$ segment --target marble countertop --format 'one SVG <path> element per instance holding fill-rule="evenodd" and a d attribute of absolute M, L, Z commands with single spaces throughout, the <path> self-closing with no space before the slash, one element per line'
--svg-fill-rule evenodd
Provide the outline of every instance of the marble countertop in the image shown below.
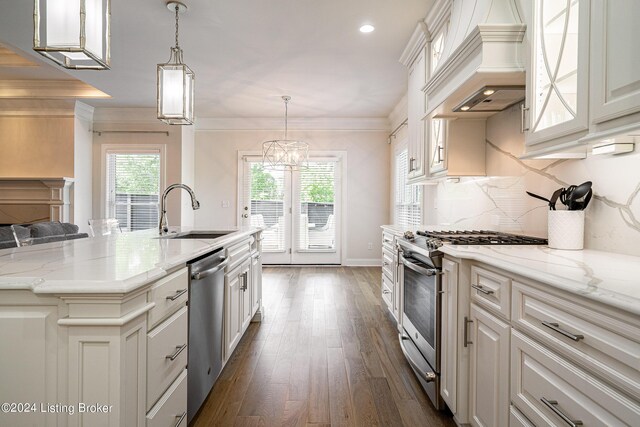
<path fill-rule="evenodd" d="M 254 233 L 260 229 L 253 227 L 232 228 L 219 229 L 232 232 L 216 239 L 183 239 L 159 238 L 155 229 L 113 235 L 102 237 L 81 239 L 50 243 L 28 247 L 0 250 L 0 289 L 28 289 L 40 294 L 88 293 L 127 293 L 166 275 L 168 270 L 184 264 L 188 261 L 241 239 Z M 172 227 L 169 231 L 181 233 L 197 229 Z"/>
<path fill-rule="evenodd" d="M 528 246 L 468 246 L 446 244 L 439 249 L 444 253 L 453 257 L 473 260 L 514 273 L 519 275 L 584 297 L 640 315 L 640 257 L 588 249 L 576 251 L 551 249 L 546 246 L 534 245 Z M 386 225 L 382 228 L 401 236 L 405 230 L 399 226 Z M 449 227 L 421 226 L 416 229 L 441 229 Z"/>

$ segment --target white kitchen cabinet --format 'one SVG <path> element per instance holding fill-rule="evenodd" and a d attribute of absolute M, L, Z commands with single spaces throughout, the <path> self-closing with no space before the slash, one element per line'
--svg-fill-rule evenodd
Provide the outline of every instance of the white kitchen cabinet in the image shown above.
<path fill-rule="evenodd" d="M 242 335 L 241 311 L 243 300 L 242 283 L 239 268 L 238 268 L 225 275 L 225 352 L 224 359 L 228 360 L 239 341 Z"/>
<path fill-rule="evenodd" d="M 251 314 L 252 316 L 259 310 L 261 305 L 262 285 L 262 258 L 260 252 L 253 252 L 251 260 L 250 285 L 251 301 Z"/>
<path fill-rule="evenodd" d="M 240 275 L 242 296 L 241 294 L 241 328 L 243 333 L 245 332 L 251 321 L 252 317 L 252 297 L 251 271 L 252 259 L 249 259 L 243 266 L 243 270 Z"/>
<path fill-rule="evenodd" d="M 525 106 L 523 108 L 523 127 L 527 152 L 581 145 L 577 140 L 587 134 L 589 126 L 588 116 L 589 94 L 589 38 L 590 0 L 520 0 L 519 7 L 527 26 L 523 46 L 527 78 Z"/>
<path fill-rule="evenodd" d="M 592 123 L 599 124 L 640 112 L 640 50 L 636 44 L 640 38 L 640 27 L 638 23 L 640 16 L 640 3 L 636 0 L 596 0 L 592 3 L 591 40 L 591 86 L 590 95 L 591 119 Z M 629 123 L 636 123 L 640 120 L 636 117 L 628 117 L 622 125 Z"/>
<path fill-rule="evenodd" d="M 470 380 L 469 411 L 471 425 L 478 427 L 507 427 L 509 423 L 509 365 L 510 349 L 509 345 L 510 331 L 510 325 L 472 303 L 470 313 Z"/>
<path fill-rule="evenodd" d="M 458 343 L 458 324 L 457 320 L 458 312 L 457 308 L 458 270 L 458 264 L 450 259 L 444 258 L 442 265 L 442 317 L 441 346 L 441 375 L 440 392 L 443 399 L 452 412 L 456 414 L 457 408 L 457 376 L 458 370 L 457 365 Z"/>
<path fill-rule="evenodd" d="M 640 418 L 640 402 L 630 398 L 581 368 L 571 363 L 520 332 L 512 330 L 511 367 L 511 401 L 534 425 L 557 426 L 576 425 L 613 427 L 637 425 Z"/>
<path fill-rule="evenodd" d="M 425 113 L 425 98 L 422 90 L 426 82 L 426 69 L 427 63 L 426 52 L 426 48 L 422 47 L 417 57 L 413 62 L 408 71 L 407 113 L 408 117 L 408 179 L 409 183 L 417 181 L 425 177 L 427 170 L 425 166 L 425 122 L 422 120 Z"/>
<path fill-rule="evenodd" d="M 435 116 L 426 118 L 425 122 L 427 127 L 428 165 L 429 175 L 425 178 L 440 178 L 446 176 L 454 177 L 469 176 L 482 176 L 486 175 L 485 158 L 485 139 L 486 119 L 440 118 Z"/>

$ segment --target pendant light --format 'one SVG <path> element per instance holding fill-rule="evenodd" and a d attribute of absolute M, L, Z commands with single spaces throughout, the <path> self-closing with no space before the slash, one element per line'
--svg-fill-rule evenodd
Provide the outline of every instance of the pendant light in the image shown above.
<path fill-rule="evenodd" d="M 193 106 L 194 100 L 194 82 L 195 76 L 193 72 L 183 61 L 183 52 L 179 45 L 179 14 L 187 11 L 187 6 L 180 2 L 167 2 L 167 8 L 175 13 L 175 46 L 170 48 L 170 57 L 167 63 L 157 65 L 157 117 L 162 121 L 171 125 L 190 125 L 194 122 L 193 118 L 194 110 Z"/>
<path fill-rule="evenodd" d="M 263 164 L 265 168 L 277 170 L 298 170 L 308 167 L 308 144 L 300 140 L 288 140 L 288 102 L 292 99 L 288 96 L 282 96 L 285 106 L 285 130 L 283 139 L 267 141 L 263 142 Z"/>
<path fill-rule="evenodd" d="M 110 68 L 110 0 L 34 0 L 34 30 L 33 49 L 37 52 L 65 68 L 72 69 L 83 69 L 104 70 Z"/>

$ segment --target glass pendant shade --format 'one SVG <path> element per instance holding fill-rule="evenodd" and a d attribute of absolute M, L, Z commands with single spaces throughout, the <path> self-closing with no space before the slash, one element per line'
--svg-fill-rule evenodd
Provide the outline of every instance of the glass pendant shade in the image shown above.
<path fill-rule="evenodd" d="M 296 170 L 305 169 L 308 165 L 308 143 L 296 140 L 272 140 L 263 143 L 263 163 L 266 168 L 274 170 Z"/>
<path fill-rule="evenodd" d="M 69 69 L 88 69 L 101 70 L 110 68 L 110 0 L 34 0 L 34 50 L 62 66 Z"/>
<path fill-rule="evenodd" d="M 170 58 L 167 63 L 157 65 L 157 118 L 170 125 L 191 125 L 194 121 L 194 97 L 195 89 L 194 85 L 195 77 L 193 72 L 183 61 L 183 52 L 179 45 L 179 14 L 187 11 L 187 6 L 181 2 L 171 1 L 167 3 L 167 8 L 175 13 L 175 46 L 171 48 Z"/>
<path fill-rule="evenodd" d="M 276 170 L 295 170 L 306 169 L 308 166 L 308 143 L 298 140 L 291 140 L 287 138 L 288 130 L 288 102 L 292 99 L 288 96 L 282 96 L 285 106 L 285 131 L 283 139 L 266 141 L 262 143 L 263 151 L 263 164 L 265 168 Z"/>
<path fill-rule="evenodd" d="M 193 124 L 194 80 L 194 74 L 188 66 L 182 63 L 182 50 L 173 47 L 170 62 L 157 65 L 157 77 L 158 85 L 157 104 L 158 118 L 164 122 L 173 125 L 188 125 Z"/>

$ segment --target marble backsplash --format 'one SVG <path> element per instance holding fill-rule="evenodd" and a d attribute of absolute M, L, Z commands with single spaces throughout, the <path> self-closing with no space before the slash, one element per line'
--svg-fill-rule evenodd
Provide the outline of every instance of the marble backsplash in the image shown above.
<path fill-rule="evenodd" d="M 586 211 L 585 236 L 585 248 L 635 255 L 640 255 L 640 151 L 620 156 L 596 156 L 581 160 L 520 160 L 524 145 L 524 137 L 519 131 L 520 110 L 516 106 L 489 118 L 487 125 L 487 176 L 480 178 L 464 178 L 458 183 L 442 181 L 436 185 L 424 187 L 424 207 L 423 222 L 427 224 L 453 225 L 473 229 L 491 229 L 547 237 L 547 208 L 545 202 L 534 199 L 526 195 L 526 190 L 548 197 L 557 189 L 589 180 L 593 182 L 594 196 Z"/>

